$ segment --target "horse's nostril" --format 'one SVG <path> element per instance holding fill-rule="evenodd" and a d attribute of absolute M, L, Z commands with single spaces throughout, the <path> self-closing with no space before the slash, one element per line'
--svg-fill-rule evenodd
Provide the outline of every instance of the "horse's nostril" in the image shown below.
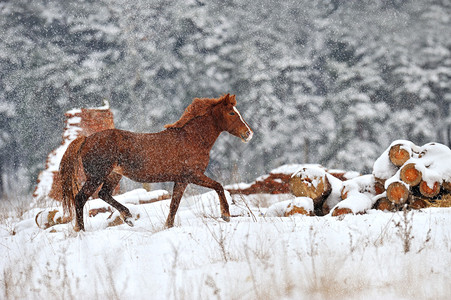
<path fill-rule="evenodd" d="M 252 139 L 253 133 L 252 131 L 248 131 L 245 133 L 246 139 L 246 141 L 250 141 Z"/>

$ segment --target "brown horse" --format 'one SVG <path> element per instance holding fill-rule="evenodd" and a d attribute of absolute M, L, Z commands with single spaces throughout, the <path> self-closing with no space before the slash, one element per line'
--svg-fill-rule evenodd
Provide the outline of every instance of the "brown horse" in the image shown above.
<path fill-rule="evenodd" d="M 83 207 L 90 196 L 101 186 L 99 197 L 117 209 L 123 219 L 128 225 L 133 226 L 131 212 L 112 197 L 112 192 L 123 175 L 137 182 L 163 182 L 170 181 L 174 182 L 170 211 L 166 221 L 166 227 L 172 227 L 181 198 L 187 185 L 191 183 L 213 189 L 218 193 L 219 197 L 222 218 L 227 221 L 231 219 L 223 187 L 217 182 L 208 177 L 204 173 L 209 162 L 209 153 L 220 133 L 226 131 L 241 138 L 246 143 L 252 138 L 253 132 L 235 107 L 236 103 L 235 95 L 228 94 L 218 99 L 196 99 L 187 107 L 179 121 L 165 126 L 166 129 L 158 133 L 135 133 L 116 129 L 112 129 L 99 132 L 87 137 L 79 137 L 70 144 L 63 157 L 60 166 L 60 171 L 63 189 L 63 208 L 72 216 L 75 209 L 76 221 L 75 230 L 84 230 L 83 213 Z M 81 160 L 86 179 L 80 190 L 77 183 L 77 172 Z"/>

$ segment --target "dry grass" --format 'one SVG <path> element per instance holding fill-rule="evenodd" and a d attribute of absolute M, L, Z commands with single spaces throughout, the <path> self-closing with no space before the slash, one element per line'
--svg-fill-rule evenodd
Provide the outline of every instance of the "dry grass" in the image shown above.
<path fill-rule="evenodd" d="M 11 199 L 0 199 L 0 226 L 4 227 L 11 235 L 15 235 L 14 228 L 14 224 L 21 219 L 23 215 L 29 208 L 29 198 L 21 198 L 19 197 L 13 200 Z"/>
<path fill-rule="evenodd" d="M 445 194 L 440 200 L 436 200 L 433 202 L 426 200 L 426 202 L 428 205 L 428 207 L 451 207 L 451 194 Z"/>

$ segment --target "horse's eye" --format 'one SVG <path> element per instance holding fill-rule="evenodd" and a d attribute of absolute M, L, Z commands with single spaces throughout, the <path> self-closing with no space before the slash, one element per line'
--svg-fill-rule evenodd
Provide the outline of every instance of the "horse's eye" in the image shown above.
<path fill-rule="evenodd" d="M 230 112 L 229 115 L 234 116 L 235 114 L 235 112 Z"/>

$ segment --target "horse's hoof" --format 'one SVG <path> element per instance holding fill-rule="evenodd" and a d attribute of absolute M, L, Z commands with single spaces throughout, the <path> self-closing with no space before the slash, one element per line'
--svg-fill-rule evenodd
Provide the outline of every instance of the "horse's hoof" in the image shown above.
<path fill-rule="evenodd" d="M 221 217 L 224 221 L 229 222 L 230 222 L 230 216 L 222 214 Z"/>
<path fill-rule="evenodd" d="M 124 223 L 125 223 L 131 227 L 134 227 L 134 222 L 133 217 L 124 217 L 123 219 Z"/>
<path fill-rule="evenodd" d="M 74 227 L 73 227 L 75 232 L 85 231 L 84 226 L 81 226 L 77 224 L 76 223 Z"/>

